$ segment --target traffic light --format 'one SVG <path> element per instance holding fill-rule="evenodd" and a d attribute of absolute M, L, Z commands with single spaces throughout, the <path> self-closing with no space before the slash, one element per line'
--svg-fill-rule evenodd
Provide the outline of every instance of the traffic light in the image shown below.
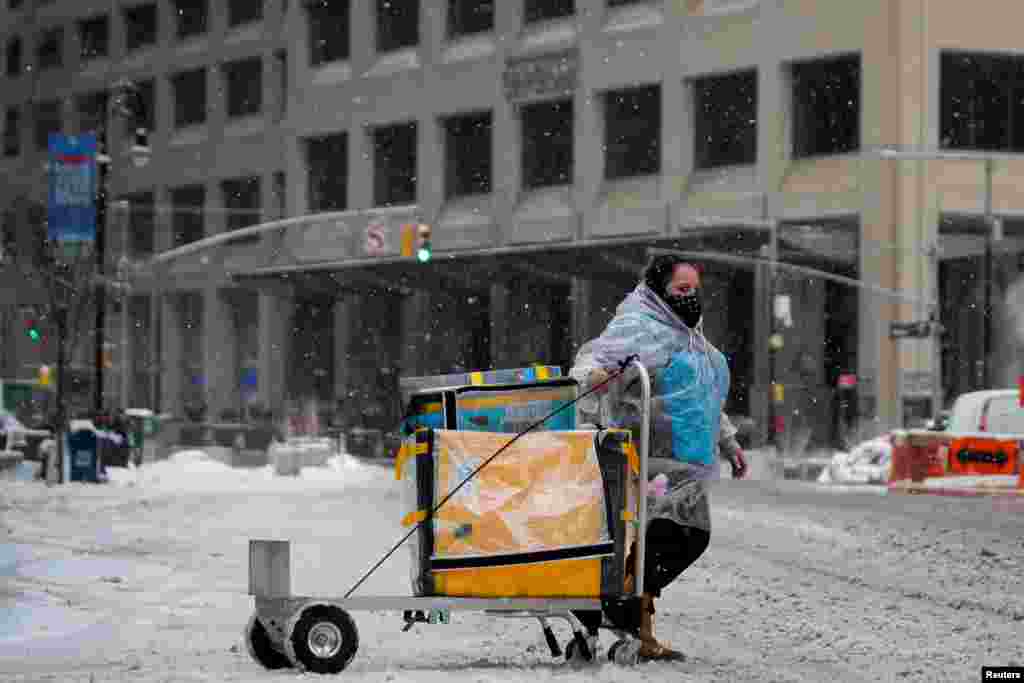
<path fill-rule="evenodd" d="M 416 255 L 418 260 L 424 263 L 430 260 L 432 256 L 432 249 L 430 240 L 431 236 L 431 227 L 426 224 L 419 224 L 417 231 L 417 246 Z"/>
<path fill-rule="evenodd" d="M 51 382 L 51 371 L 49 366 L 45 365 L 41 365 L 38 370 L 38 384 L 41 386 L 50 386 Z"/>
<path fill-rule="evenodd" d="M 31 319 L 25 322 L 25 332 L 29 339 L 34 343 L 40 343 L 42 339 L 42 334 L 41 329 L 38 323 L 35 319 Z"/>

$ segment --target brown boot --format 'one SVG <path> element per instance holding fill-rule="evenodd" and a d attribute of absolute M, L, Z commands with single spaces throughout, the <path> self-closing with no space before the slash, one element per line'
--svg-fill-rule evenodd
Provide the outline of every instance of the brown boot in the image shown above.
<path fill-rule="evenodd" d="M 655 612 L 652 595 L 646 593 L 641 596 L 641 621 L 639 634 L 641 642 L 640 655 L 641 660 L 674 660 L 678 661 L 685 660 L 683 653 L 679 652 L 664 644 L 657 642 L 654 632 L 653 616 Z"/>

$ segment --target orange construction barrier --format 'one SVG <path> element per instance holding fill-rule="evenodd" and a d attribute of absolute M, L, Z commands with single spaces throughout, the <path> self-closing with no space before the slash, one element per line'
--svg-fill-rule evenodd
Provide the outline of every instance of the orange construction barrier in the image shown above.
<path fill-rule="evenodd" d="M 942 477 L 947 475 L 947 467 L 944 455 L 944 447 L 950 437 L 944 433 L 921 430 L 894 430 L 891 437 L 893 445 L 889 485 L 898 488 L 904 488 L 911 483 L 922 483 L 928 478 Z"/>
<path fill-rule="evenodd" d="M 1017 439 L 973 435 L 954 437 L 949 446 L 948 461 L 950 474 L 959 475 L 1007 475 L 1011 476 L 1020 472 L 1020 443 Z"/>

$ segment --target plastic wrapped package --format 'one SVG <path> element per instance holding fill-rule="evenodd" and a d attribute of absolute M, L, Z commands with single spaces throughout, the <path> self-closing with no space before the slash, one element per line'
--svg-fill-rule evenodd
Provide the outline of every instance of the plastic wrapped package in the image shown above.
<path fill-rule="evenodd" d="M 511 434 L 446 430 L 421 430 L 406 443 L 407 457 L 399 458 L 405 493 L 406 525 L 425 519 L 426 512 L 455 490 L 454 494 L 421 526 L 413 556 L 413 587 L 414 593 L 474 597 L 585 597 L 620 592 L 623 555 L 626 537 L 622 508 L 626 504 L 629 460 L 624 446 L 629 437 L 621 434 L 609 447 L 597 447 L 594 431 L 531 432 L 522 436 L 460 487 L 461 483 L 515 437 Z"/>
<path fill-rule="evenodd" d="M 567 378 L 555 378 L 519 384 L 493 385 L 469 385 L 420 390 L 409 397 L 403 426 L 407 434 L 418 428 L 448 429 L 468 431 L 509 432 L 517 433 L 523 431 L 542 419 L 547 418 L 537 429 L 548 430 L 570 430 L 576 427 L 575 412 L 572 408 L 558 409 L 572 402 L 577 396 L 577 382 Z"/>

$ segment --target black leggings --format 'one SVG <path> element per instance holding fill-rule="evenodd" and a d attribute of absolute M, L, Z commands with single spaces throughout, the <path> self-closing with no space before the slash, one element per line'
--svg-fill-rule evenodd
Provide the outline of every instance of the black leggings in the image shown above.
<path fill-rule="evenodd" d="M 661 596 L 661 591 L 670 584 L 702 555 L 709 545 L 710 533 L 699 528 L 680 525 L 668 519 L 660 518 L 651 521 L 648 526 L 646 541 L 644 581 L 644 592 L 657 598 Z M 632 555 L 626 566 L 632 568 Z"/>

